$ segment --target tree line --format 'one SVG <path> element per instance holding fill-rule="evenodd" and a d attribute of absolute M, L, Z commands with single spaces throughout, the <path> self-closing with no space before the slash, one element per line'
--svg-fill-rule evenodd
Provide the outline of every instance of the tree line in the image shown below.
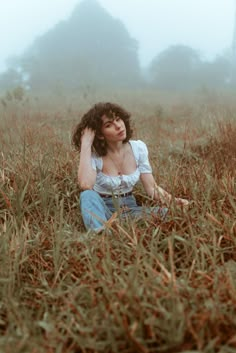
<path fill-rule="evenodd" d="M 173 45 L 155 56 L 145 72 L 141 69 L 138 57 L 138 43 L 136 39 L 132 38 L 123 23 L 109 14 L 96 0 L 85 0 L 77 6 L 68 20 L 62 21 L 42 36 L 36 39 L 23 55 L 9 59 L 8 68 L 0 77 L 0 91 L 12 89 L 18 86 L 24 87 L 34 91 L 42 91 L 60 88 L 71 91 L 87 86 L 96 87 L 117 87 L 122 88 L 127 87 L 131 88 L 149 85 L 160 89 L 171 90 L 189 90 L 204 86 L 218 88 L 236 86 L 236 71 L 230 55 L 223 54 L 210 61 L 203 60 L 198 52 L 192 48 L 182 45 Z"/>

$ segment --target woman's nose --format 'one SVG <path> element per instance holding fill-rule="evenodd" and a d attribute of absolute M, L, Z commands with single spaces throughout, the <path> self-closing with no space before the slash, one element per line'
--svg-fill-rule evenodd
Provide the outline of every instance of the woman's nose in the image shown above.
<path fill-rule="evenodd" d="M 116 129 L 120 129 L 121 125 L 121 122 L 119 121 L 114 121 L 115 127 Z"/>

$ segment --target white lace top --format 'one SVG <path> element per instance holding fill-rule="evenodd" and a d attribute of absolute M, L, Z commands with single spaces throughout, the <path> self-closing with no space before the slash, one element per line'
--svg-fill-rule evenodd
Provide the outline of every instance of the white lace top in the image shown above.
<path fill-rule="evenodd" d="M 129 140 L 134 156 L 136 162 L 137 168 L 134 172 L 128 175 L 111 176 L 107 175 L 102 172 L 103 164 L 102 156 L 101 158 L 95 154 L 92 155 L 92 165 L 93 169 L 97 171 L 97 175 L 96 182 L 93 188 L 96 192 L 107 195 L 114 194 L 126 193 L 132 191 L 133 187 L 139 180 L 141 173 L 152 173 L 152 169 L 149 162 L 148 155 L 148 150 L 146 145 L 143 141 L 139 140 Z"/>

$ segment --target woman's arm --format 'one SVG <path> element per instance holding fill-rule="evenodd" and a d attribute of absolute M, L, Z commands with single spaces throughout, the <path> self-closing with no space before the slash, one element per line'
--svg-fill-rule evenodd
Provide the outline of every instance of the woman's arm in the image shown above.
<path fill-rule="evenodd" d="M 92 167 L 91 161 L 92 155 L 92 146 L 95 134 L 95 132 L 89 128 L 85 128 L 85 129 L 81 137 L 81 145 L 80 158 L 78 170 L 78 181 L 79 185 L 82 190 L 91 189 L 92 189 L 95 183 L 96 179 L 96 172 Z"/>
<path fill-rule="evenodd" d="M 165 190 L 156 184 L 155 180 L 154 179 L 153 174 L 149 173 L 142 173 L 140 177 L 140 179 L 146 192 L 148 196 L 154 200 L 159 201 L 166 204 L 166 205 L 170 205 L 171 201 L 174 199 L 177 205 L 184 206 L 188 206 L 189 202 L 188 200 L 180 198 L 173 198 L 171 194 L 170 194 Z"/>
<path fill-rule="evenodd" d="M 168 205 L 170 204 L 172 197 L 169 193 L 162 188 L 157 185 L 154 179 L 153 174 L 149 173 L 142 173 L 140 177 L 140 179 L 143 185 L 144 189 L 148 196 L 154 200 L 159 201 Z"/>

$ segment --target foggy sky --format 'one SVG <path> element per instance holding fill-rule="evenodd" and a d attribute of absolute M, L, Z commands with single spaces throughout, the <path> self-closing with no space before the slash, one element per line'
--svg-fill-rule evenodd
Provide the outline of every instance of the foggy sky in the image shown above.
<path fill-rule="evenodd" d="M 139 41 L 139 55 L 142 66 L 147 65 L 154 56 L 173 44 L 184 44 L 192 47 L 200 52 L 206 59 L 210 59 L 230 48 L 232 43 L 235 14 L 235 0 L 98 0 L 101 5 L 105 7 L 111 15 L 120 19 L 125 25 L 131 35 Z M 58 22 L 68 18 L 75 7 L 81 0 L 0 0 L 0 71 L 5 70 L 5 62 L 8 57 L 14 55 L 21 55 L 37 36 L 42 35 Z"/>

